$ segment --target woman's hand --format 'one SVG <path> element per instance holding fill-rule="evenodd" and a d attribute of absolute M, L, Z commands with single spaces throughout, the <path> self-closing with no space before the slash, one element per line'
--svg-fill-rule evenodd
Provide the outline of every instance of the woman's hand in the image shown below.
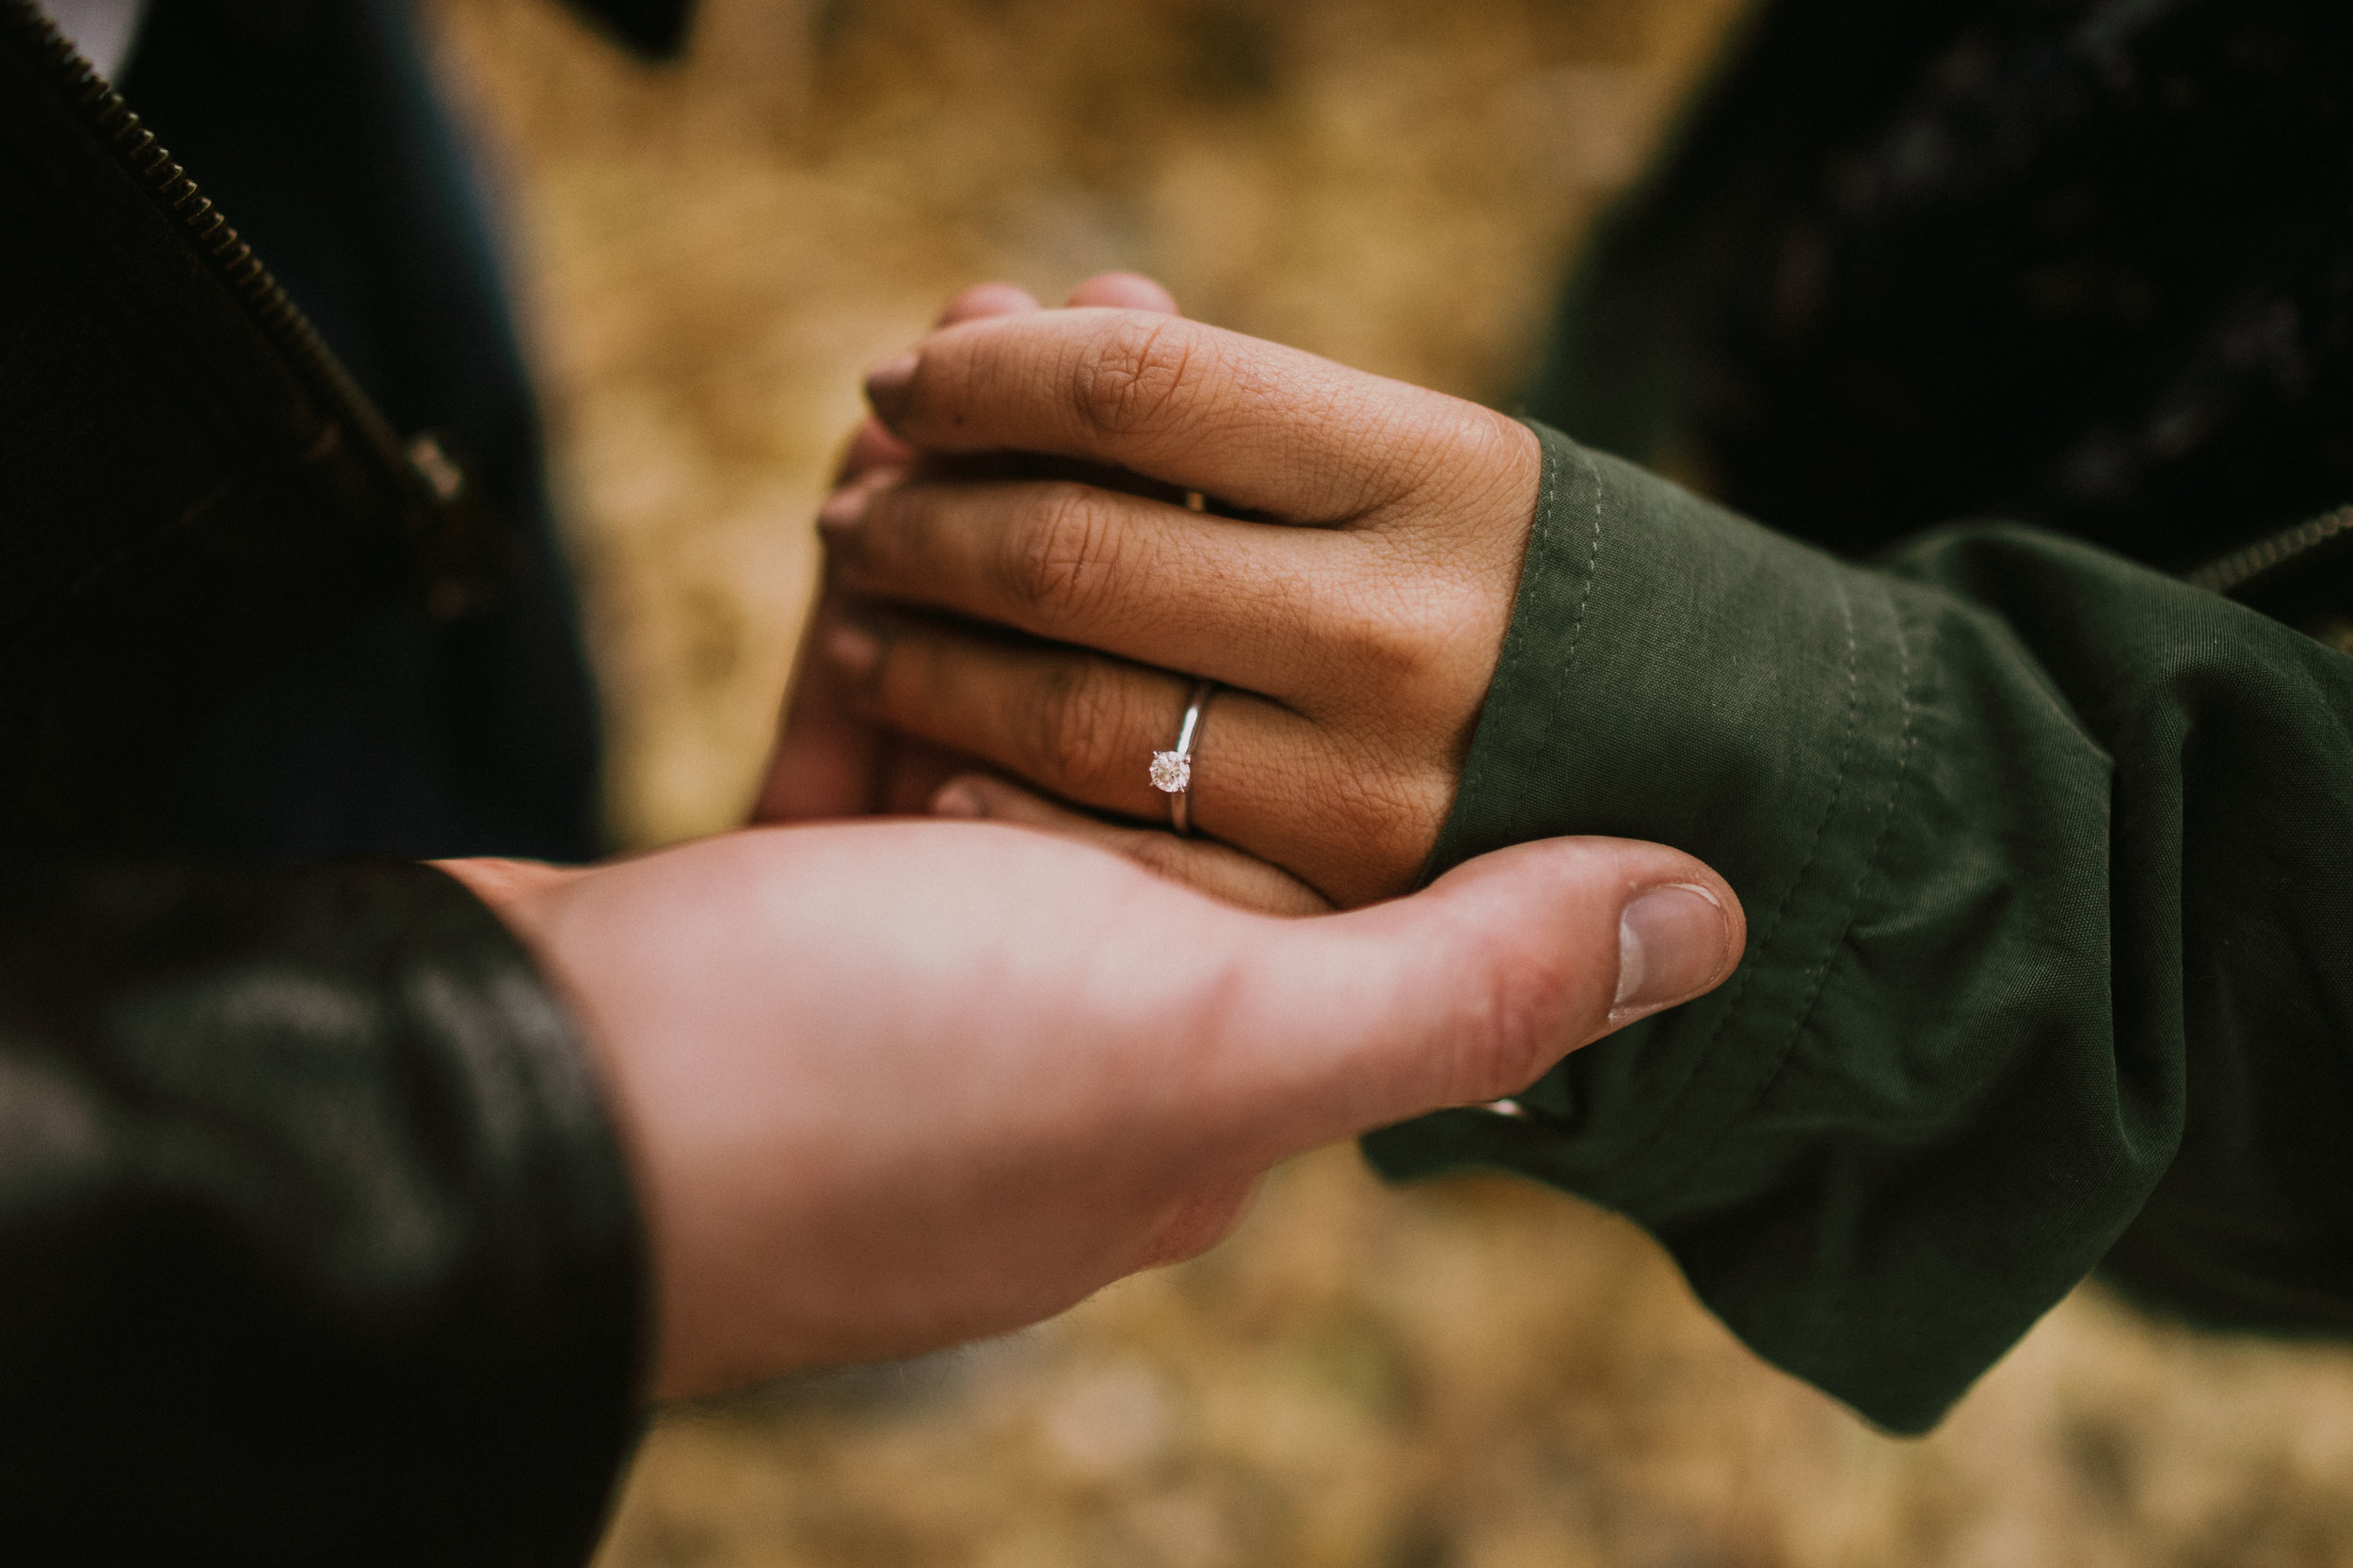
<path fill-rule="evenodd" d="M 974 765 L 971 759 L 891 731 L 872 719 L 854 691 L 817 652 L 842 621 L 846 603 L 828 574 L 805 627 L 776 748 L 751 819 L 759 824 L 926 812 L 943 782 Z M 898 481 L 920 465 L 922 456 L 869 417 L 849 440 L 833 481 L 834 492 L 865 491 Z M 1133 273 L 1114 272 L 1091 277 L 1071 293 L 1067 305 L 1132 309 L 1174 314 L 1175 301 L 1159 282 Z M 1042 309 L 1036 298 L 1015 285 L 992 281 L 963 290 L 947 302 L 934 324 L 937 329 L 985 317 L 1026 314 Z M 1261 880 L 1272 885 L 1272 871 L 1261 869 Z"/>
<path fill-rule="evenodd" d="M 1171 747 L 1194 676 L 1221 682 L 1193 747 L 1191 809 L 1196 829 L 1233 848 L 1188 842 L 1156 851 L 1165 862 L 1203 861 L 1210 887 L 1254 856 L 1342 905 L 1388 897 L 1411 888 L 1446 817 L 1505 631 L 1538 492 L 1539 445 L 1527 428 L 1479 406 L 1339 366 L 1298 351 L 1149 311 L 1080 308 L 962 321 L 871 374 L 869 398 L 888 434 L 932 460 L 1010 451 L 1078 459 L 1210 497 L 1213 513 L 1083 482 L 955 478 L 952 471 L 881 469 L 839 493 L 822 514 L 836 594 L 813 648 L 847 712 L 950 753 L 981 759 L 1067 802 L 1157 824 L 1169 808 L 1147 776 L 1153 752 Z M 957 779 L 935 798 L 959 814 L 1056 815 L 982 779 Z"/>
<path fill-rule="evenodd" d="M 446 863 L 523 937 L 571 1000 L 603 1071 L 650 1229 L 658 1305 L 657 1391 L 663 1398 L 713 1391 L 802 1366 L 903 1355 L 1014 1328 L 1060 1311 L 1125 1273 L 1206 1248 L 1229 1226 L 1257 1176 L 1291 1153 L 1434 1109 L 1514 1093 L 1587 1040 L 1720 983 L 1742 951 L 1740 909 L 1722 881 L 1687 855 L 1623 840 L 1572 840 L 1524 846 L 1471 862 L 1416 897 L 1348 915 L 1286 921 L 1216 904 L 1096 849 L 990 824 L 905 822 L 747 831 L 586 871 L 481 860 Z"/>

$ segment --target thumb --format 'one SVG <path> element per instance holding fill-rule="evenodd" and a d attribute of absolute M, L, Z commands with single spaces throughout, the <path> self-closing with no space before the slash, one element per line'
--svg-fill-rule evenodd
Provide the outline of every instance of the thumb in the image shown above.
<path fill-rule="evenodd" d="M 1631 1021 L 1709 991 L 1727 978 L 1744 951 L 1745 920 L 1737 898 L 1721 876 L 1693 857 L 1659 844 L 1588 837 L 1524 844 L 1472 860 L 1417 895 L 1343 915 L 1283 924 L 1257 950 L 1231 1013 L 1268 1046 L 1259 1104 L 1273 1124 L 1267 1130 L 1297 1149 L 1449 1106 L 1481 1102 L 1521 1091 L 1567 1053 Z"/>

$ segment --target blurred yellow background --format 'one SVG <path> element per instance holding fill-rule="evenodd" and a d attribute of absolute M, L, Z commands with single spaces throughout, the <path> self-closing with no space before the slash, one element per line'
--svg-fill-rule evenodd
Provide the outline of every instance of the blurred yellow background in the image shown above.
<path fill-rule="evenodd" d="M 1598 207 L 1634 176 L 1737 13 L 1736 0 L 708 0 L 689 60 L 648 69 L 606 47 L 546 0 L 434 0 L 445 71 L 511 203 L 513 246 L 613 734 L 613 822 L 625 843 L 667 842 L 738 820 L 768 742 L 813 568 L 812 515 L 867 362 L 906 345 L 954 287 L 1002 276 L 1050 297 L 1103 267 L 1152 271 L 1197 315 L 1424 384 L 1502 404 L 1533 360 L 1567 257 Z M 1043 1330 L 917 1365 L 812 1378 L 663 1420 L 640 1458 L 600 1568 L 1136 1565 L 1140 1568 L 1771 1568 L 1775 1565 L 2288 1565 L 2353 1563 L 2353 1353 L 2201 1337 L 2142 1321 L 2089 1290 L 2056 1311 L 1930 1440 L 1892 1442 L 1748 1355 L 1691 1300 L 1670 1264 L 1632 1228 L 1560 1195 L 1494 1180 L 1385 1192 L 1341 1148 L 1279 1172 L 1238 1237 L 1202 1260 L 1128 1282 Z"/>

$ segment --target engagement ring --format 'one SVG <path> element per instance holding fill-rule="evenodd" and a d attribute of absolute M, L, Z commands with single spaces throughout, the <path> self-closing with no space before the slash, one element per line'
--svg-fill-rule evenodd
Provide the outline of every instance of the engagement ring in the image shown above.
<path fill-rule="evenodd" d="M 1184 713 L 1175 748 L 1153 753 L 1149 772 L 1151 785 L 1170 796 L 1170 824 L 1179 836 L 1192 836 L 1189 792 L 1192 776 L 1191 756 L 1204 711 L 1215 688 L 1215 682 L 1204 679 L 1195 683 Z"/>

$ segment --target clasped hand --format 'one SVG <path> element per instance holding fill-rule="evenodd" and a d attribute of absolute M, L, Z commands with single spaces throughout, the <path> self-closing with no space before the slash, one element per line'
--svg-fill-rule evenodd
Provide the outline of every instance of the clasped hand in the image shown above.
<path fill-rule="evenodd" d="M 1536 500 L 1541 457 L 1529 430 L 1485 408 L 1152 309 L 1026 310 L 1000 286 L 968 296 L 920 348 L 875 369 L 868 387 L 881 427 L 862 437 L 853 474 L 822 512 L 829 582 L 761 810 L 774 821 L 923 807 L 1037 823 L 1112 843 L 1164 872 L 1240 901 L 1289 911 L 1394 896 L 1415 884 L 1447 815 L 1503 636 Z M 1162 824 L 1168 808 L 1146 776 L 1152 752 L 1170 745 L 1194 678 L 1221 683 L 1195 750 L 1190 811 L 1199 832 L 1264 864 L 1170 838 L 1107 830 L 1053 801 Z M 1007 451 L 1077 461 L 1108 480 L 973 478 L 970 458 Z M 976 759 L 1035 787 L 1044 799 L 975 773 L 940 791 L 952 758 Z M 1092 284 L 1080 297 L 1166 297 L 1139 279 Z M 878 731 L 928 743 L 911 758 L 877 742 Z M 1187 510 L 1184 491 L 1206 493 L 1225 517 Z"/>
<path fill-rule="evenodd" d="M 760 827 L 577 871 L 491 860 L 448 863 L 536 952 L 600 1064 L 648 1225 L 657 1315 L 653 1387 L 664 1397 L 724 1389 L 799 1366 L 904 1355 L 1037 1321 L 1129 1272 L 1201 1250 L 1230 1226 L 1255 1179 L 1292 1153 L 1433 1110 L 1515 1093 L 1572 1048 L 1722 982 L 1743 947 L 1738 901 L 1712 871 L 1672 848 L 1595 838 L 1526 845 L 1471 861 L 1416 895 L 1316 920 L 1276 917 L 1404 892 L 1430 854 L 1497 651 L 1529 517 L 1537 458 L 1527 431 L 1481 408 L 1176 319 L 1152 284 L 1112 278 L 1053 313 L 1001 287 L 964 296 L 945 329 L 870 382 L 876 412 L 826 513 L 830 575 L 761 812 L 777 822 L 920 808 L 1001 822 L 888 821 Z M 1160 831 L 1146 773 L 1196 673 L 1223 682 L 1197 754 L 1199 840 Z M 1088 483 L 987 457 L 1007 451 L 1079 461 Z M 1207 491 L 1223 516 L 1186 511 L 1180 491 Z"/>

